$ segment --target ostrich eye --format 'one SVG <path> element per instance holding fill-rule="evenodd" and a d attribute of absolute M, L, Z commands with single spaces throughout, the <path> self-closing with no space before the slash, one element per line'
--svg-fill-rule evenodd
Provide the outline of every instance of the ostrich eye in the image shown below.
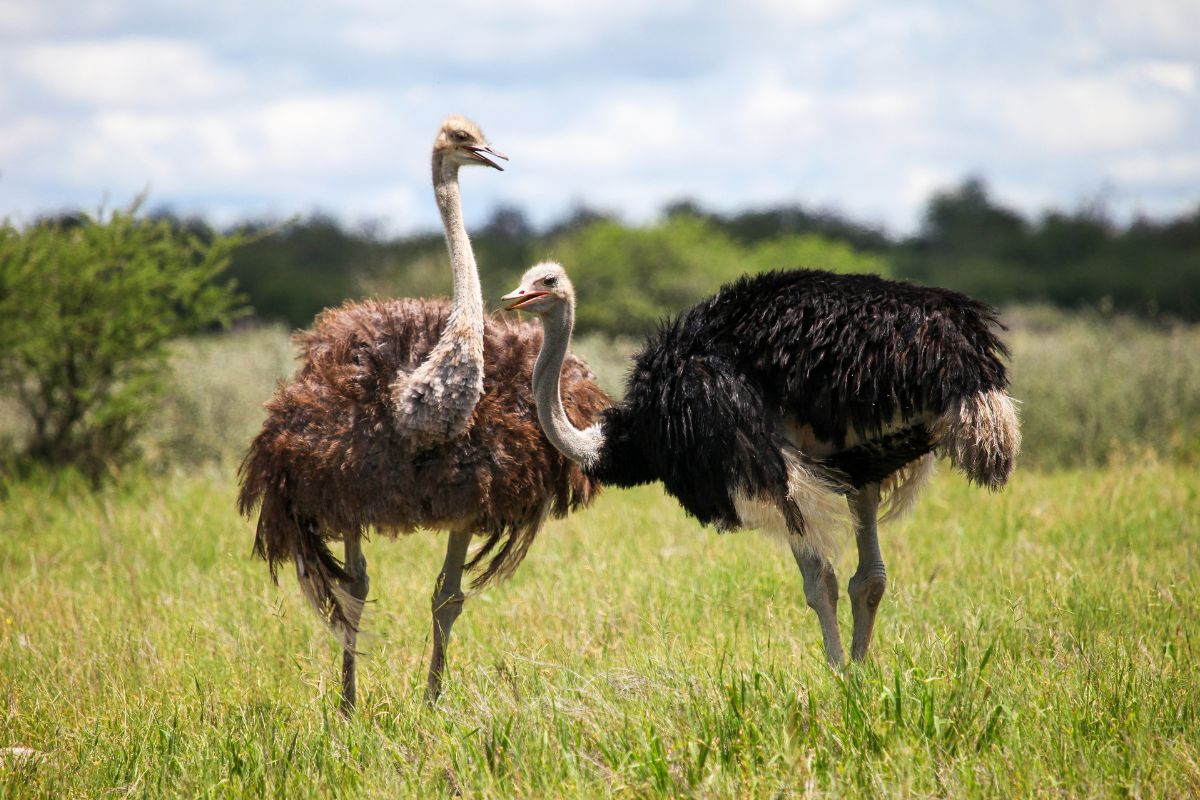
<path fill-rule="evenodd" d="M 545 286 L 553 288 L 557 285 L 557 279 L 554 275 L 549 275 L 543 278 L 543 283 Z"/>
<path fill-rule="evenodd" d="M 466 141 L 469 137 L 465 131 L 457 130 L 453 131 L 451 135 L 454 140 L 458 142 L 462 142 Z"/>

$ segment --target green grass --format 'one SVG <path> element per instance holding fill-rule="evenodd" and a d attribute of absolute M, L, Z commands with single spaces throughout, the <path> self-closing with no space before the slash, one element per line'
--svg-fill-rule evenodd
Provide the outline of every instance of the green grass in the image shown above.
<path fill-rule="evenodd" d="M 336 648 L 301 602 L 292 575 L 273 588 L 262 563 L 249 559 L 251 527 L 232 512 L 234 485 L 229 468 L 131 478 L 96 495 L 48 479 L 10 486 L 0 505 L 0 781 L 4 796 L 515 796 L 1102 796 L 1185 797 L 1200 793 L 1200 685 L 1197 679 L 1200 482 L 1184 467 L 1137 461 L 1092 471 L 1021 472 L 1003 495 L 988 495 L 947 474 L 937 480 L 911 518 L 881 533 L 890 576 L 870 664 L 835 675 L 822 664 L 818 630 L 790 555 L 764 536 L 703 531 L 655 489 L 608 493 L 588 512 L 550 524 L 513 580 L 469 601 L 453 635 L 448 691 L 436 710 L 419 702 L 429 645 L 429 597 L 445 537 L 426 534 L 368 545 L 372 577 L 360 715 L 349 723 L 337 718 Z M 38 756 L 4 754 L 11 747 L 31 747 Z M 853 566 L 841 562 L 841 585 Z"/>

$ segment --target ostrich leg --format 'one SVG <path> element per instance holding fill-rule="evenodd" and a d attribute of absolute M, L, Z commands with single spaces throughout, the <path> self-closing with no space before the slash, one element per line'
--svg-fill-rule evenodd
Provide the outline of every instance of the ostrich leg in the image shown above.
<path fill-rule="evenodd" d="M 344 565 L 352 580 L 342 587 L 357 602 L 344 604 L 350 617 L 343 653 L 341 709 L 343 715 L 348 716 L 353 712 L 356 702 L 356 640 L 358 627 L 363 607 L 369 588 L 369 580 L 366 560 L 361 551 L 361 538 L 357 532 L 345 534 L 344 545 Z"/>
<path fill-rule="evenodd" d="M 792 552 L 803 576 L 804 590 L 808 605 L 816 612 L 821 628 L 827 661 L 832 668 L 840 667 L 843 662 L 843 649 L 836 616 L 838 590 L 834 568 L 825 558 L 813 552 L 797 537 L 791 539 Z"/>
<path fill-rule="evenodd" d="M 464 596 L 461 590 L 461 578 L 472 531 L 450 531 L 444 564 L 438 577 L 432 599 L 433 635 L 433 648 L 425 695 L 426 702 L 431 703 L 440 696 L 445 660 L 445 651 L 452 627 L 462 610 Z"/>
<path fill-rule="evenodd" d="M 874 482 L 849 495 L 848 502 L 855 521 L 855 531 L 859 559 L 856 571 L 849 581 L 848 588 L 853 614 L 853 635 L 851 647 L 851 658 L 856 661 L 864 661 L 870 645 L 876 613 L 886 588 L 886 573 L 879 546 L 877 534 L 877 513 L 880 497 L 880 485 Z"/>

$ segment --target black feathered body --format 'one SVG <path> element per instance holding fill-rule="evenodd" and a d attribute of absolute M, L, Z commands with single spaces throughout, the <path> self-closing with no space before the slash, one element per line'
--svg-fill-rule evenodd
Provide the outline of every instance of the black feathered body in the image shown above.
<path fill-rule="evenodd" d="M 660 328 L 635 359 L 623 402 L 604 412 L 605 449 L 589 473 L 605 483 L 626 486 L 658 480 L 699 520 L 728 530 L 743 525 L 736 503 L 739 494 L 766 500 L 783 509 L 790 528 L 802 530 L 804 509 L 793 497 L 796 469 L 805 469 L 835 492 L 883 481 L 939 446 L 952 427 L 945 416 L 1007 387 L 1004 345 L 996 335 L 997 315 L 991 308 L 956 292 L 865 276 L 801 270 L 772 272 L 741 278 Z M 1004 472 L 1002 477 L 980 473 L 971 477 L 990 485 L 1003 482 L 1012 463 L 987 464 Z"/>

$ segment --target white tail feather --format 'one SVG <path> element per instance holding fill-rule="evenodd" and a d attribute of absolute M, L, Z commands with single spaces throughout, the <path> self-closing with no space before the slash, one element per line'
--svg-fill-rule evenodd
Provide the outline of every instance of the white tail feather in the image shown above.
<path fill-rule="evenodd" d="M 1003 486 L 1011 475 L 1020 447 L 1021 440 L 1019 422 L 1014 400 L 1003 390 L 993 389 L 956 401 L 939 419 L 932 430 L 938 450 L 949 457 L 954 465 L 976 482 L 994 490 Z"/>

